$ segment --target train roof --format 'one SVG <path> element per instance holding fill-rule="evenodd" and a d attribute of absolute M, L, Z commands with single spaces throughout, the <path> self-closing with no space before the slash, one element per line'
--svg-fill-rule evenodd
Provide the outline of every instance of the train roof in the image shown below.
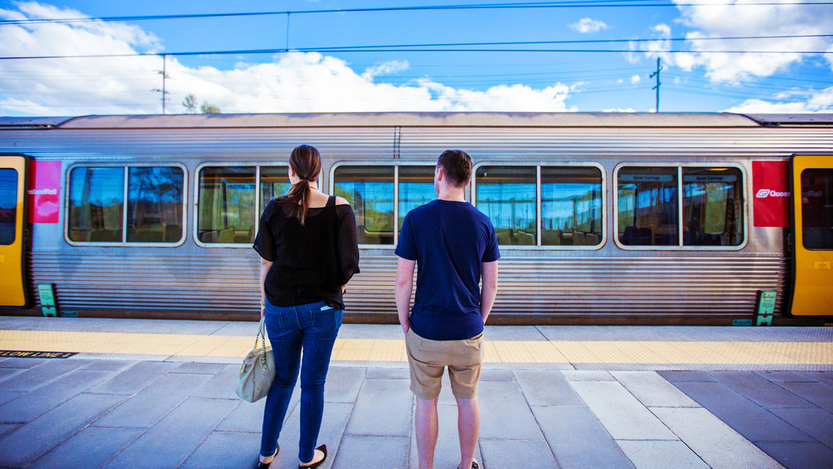
<path fill-rule="evenodd" d="M 681 127 L 734 127 L 833 126 L 833 114 L 752 114 L 748 115 L 725 113 L 546 113 L 514 112 L 384 112 L 380 113 L 295 113 L 273 114 L 197 114 L 163 115 L 96 115 L 76 117 L 0 117 L 0 129 L 47 129 L 51 128 L 72 129 L 225 128 L 332 127 L 595 127 L 654 127 L 658 128 Z"/>

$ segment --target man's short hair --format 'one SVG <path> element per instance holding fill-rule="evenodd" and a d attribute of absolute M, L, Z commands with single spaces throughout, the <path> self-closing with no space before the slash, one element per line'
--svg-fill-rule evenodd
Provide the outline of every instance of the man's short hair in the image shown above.
<path fill-rule="evenodd" d="M 465 152 L 461 150 L 446 150 L 438 157 L 437 166 L 442 168 L 450 183 L 456 187 L 464 187 L 471 177 L 473 164 L 469 155 Z"/>

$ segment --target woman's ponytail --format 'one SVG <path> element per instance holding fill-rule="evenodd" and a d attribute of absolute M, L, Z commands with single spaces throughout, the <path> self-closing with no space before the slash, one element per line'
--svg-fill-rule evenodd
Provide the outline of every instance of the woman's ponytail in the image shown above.
<path fill-rule="evenodd" d="M 290 166 L 294 172 L 301 180 L 297 183 L 292 185 L 287 195 L 278 199 L 281 206 L 288 212 L 290 216 L 298 219 L 303 227 L 305 220 L 311 201 L 311 189 L 310 185 L 320 173 L 321 167 L 320 154 L 316 148 L 308 145 L 301 145 L 293 150 L 290 155 Z"/>

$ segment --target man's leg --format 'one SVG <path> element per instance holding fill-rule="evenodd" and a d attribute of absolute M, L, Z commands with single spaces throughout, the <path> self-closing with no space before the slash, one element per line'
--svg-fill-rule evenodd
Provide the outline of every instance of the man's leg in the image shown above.
<path fill-rule="evenodd" d="M 431 400 L 426 400 L 416 397 L 415 429 L 420 469 L 432 469 L 434 457 L 435 448 L 438 436 L 438 416 L 437 409 L 438 397 Z"/>
<path fill-rule="evenodd" d="M 477 396 L 467 399 L 456 397 L 458 409 L 458 429 L 461 452 L 461 456 L 460 469 L 470 469 L 475 453 L 479 437 L 480 423 L 480 411 Z"/>

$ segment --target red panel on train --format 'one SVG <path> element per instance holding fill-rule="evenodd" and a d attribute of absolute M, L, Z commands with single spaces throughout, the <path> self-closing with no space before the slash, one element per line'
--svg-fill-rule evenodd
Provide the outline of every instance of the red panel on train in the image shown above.
<path fill-rule="evenodd" d="M 62 163 L 58 161 L 34 161 L 29 164 L 28 186 L 27 190 L 28 222 L 33 223 L 59 223 L 59 215 L 61 174 Z"/>
<path fill-rule="evenodd" d="M 752 161 L 754 203 L 753 207 L 754 215 L 754 227 L 789 227 L 789 210 L 790 192 L 788 172 L 789 161 Z"/>

